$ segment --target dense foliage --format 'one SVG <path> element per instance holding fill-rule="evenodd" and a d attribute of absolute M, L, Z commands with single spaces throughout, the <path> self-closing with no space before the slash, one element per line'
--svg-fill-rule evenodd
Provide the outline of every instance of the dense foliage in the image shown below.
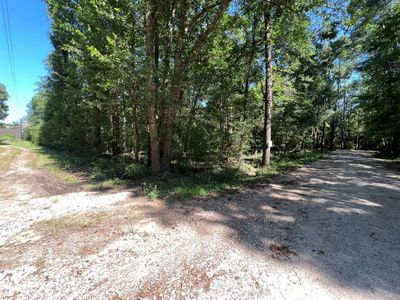
<path fill-rule="evenodd" d="M 1 84 L 0 85 L 0 122 L 4 120 L 8 115 L 8 106 L 7 101 L 9 97 L 5 85 Z"/>
<path fill-rule="evenodd" d="M 322 148 L 377 146 L 390 144 L 392 150 L 399 151 L 399 5 L 383 0 L 378 11 L 368 0 L 340 1 L 295 0 L 267 1 L 246 0 L 236 1 L 170 0 L 112 1 L 92 0 L 47 0 L 49 17 L 52 21 L 51 39 L 54 49 L 48 59 L 49 71 L 27 111 L 31 125 L 28 138 L 47 146 L 115 156 L 130 152 L 137 161 L 148 161 L 153 173 L 170 170 L 171 165 L 189 167 L 231 166 L 242 162 L 250 155 L 263 154 L 259 164 L 268 165 L 270 151 L 297 151 Z"/>
<path fill-rule="evenodd" d="M 371 147 L 377 147 L 386 153 L 400 153 L 400 2 L 383 0 L 377 1 L 359 1 L 353 2 L 352 10 L 354 26 L 354 38 L 360 47 L 360 59 L 359 70 L 362 76 L 360 84 L 358 98 L 364 115 L 366 144 Z"/>

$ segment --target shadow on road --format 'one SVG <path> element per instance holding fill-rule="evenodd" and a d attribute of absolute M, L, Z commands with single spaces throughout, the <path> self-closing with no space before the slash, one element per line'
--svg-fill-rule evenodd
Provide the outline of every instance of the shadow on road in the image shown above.
<path fill-rule="evenodd" d="M 282 253 L 292 257 L 279 260 L 284 264 L 306 264 L 318 269 L 338 285 L 369 292 L 384 291 L 400 296 L 400 177 L 398 173 L 386 168 L 382 161 L 372 158 L 369 152 L 338 151 L 326 158 L 281 178 L 275 183 L 254 185 L 236 192 L 222 193 L 215 197 L 184 202 L 172 201 L 167 202 L 164 208 L 151 213 L 165 227 L 173 226 L 177 223 L 190 223 L 201 232 L 207 232 L 218 226 L 226 227 L 230 233 L 228 237 L 237 244 L 268 258 L 278 258 Z M 284 251 L 275 256 L 276 249 Z"/>

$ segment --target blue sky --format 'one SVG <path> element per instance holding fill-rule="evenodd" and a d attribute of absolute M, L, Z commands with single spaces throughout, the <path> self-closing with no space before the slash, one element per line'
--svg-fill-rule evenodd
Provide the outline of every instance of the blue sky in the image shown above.
<path fill-rule="evenodd" d="M 18 96 L 14 92 L 11 76 L 11 71 L 8 56 L 4 25 L 0 6 L 0 83 L 5 84 L 10 97 L 8 103 L 10 108 L 8 117 L 5 122 L 11 122 L 19 119 L 25 115 L 26 111 L 26 106 L 34 94 L 41 77 L 46 74 L 46 69 L 45 62 L 48 54 L 51 49 L 49 37 L 50 23 L 46 14 L 46 6 L 43 0 L 7 0 L 8 4 L 11 34 L 14 51 L 14 58 L 17 87 Z M 5 5 L 5 0 L 1 0 Z"/>

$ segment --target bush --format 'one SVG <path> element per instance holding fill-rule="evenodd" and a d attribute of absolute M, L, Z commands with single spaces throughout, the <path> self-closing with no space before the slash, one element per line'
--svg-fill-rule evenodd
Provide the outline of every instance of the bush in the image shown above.
<path fill-rule="evenodd" d="M 40 124 L 35 124 L 37 125 L 32 125 L 25 128 L 24 131 L 24 139 L 32 142 L 36 144 L 40 143 L 39 142 L 40 136 L 40 131 L 41 127 Z"/>
<path fill-rule="evenodd" d="M 104 180 L 112 178 L 122 177 L 122 176 L 124 172 L 124 168 L 123 164 L 113 159 L 100 158 L 96 160 L 94 164 L 92 178 L 96 180 Z"/>
<path fill-rule="evenodd" d="M 126 165 L 124 173 L 124 178 L 131 179 L 139 179 L 145 177 L 147 174 L 148 176 L 148 167 L 142 164 L 138 163 L 131 163 L 127 165 Z"/>
<path fill-rule="evenodd" d="M 239 169 L 237 168 L 225 168 L 220 172 L 216 174 L 215 178 L 217 181 L 224 182 L 228 182 L 237 181 L 241 179 L 247 175 Z"/>
<path fill-rule="evenodd" d="M 154 200 L 158 198 L 159 198 L 160 194 L 159 189 L 158 191 L 158 186 L 154 184 L 150 184 L 144 183 L 143 185 L 143 189 L 144 193 L 147 197 L 150 200 Z"/>

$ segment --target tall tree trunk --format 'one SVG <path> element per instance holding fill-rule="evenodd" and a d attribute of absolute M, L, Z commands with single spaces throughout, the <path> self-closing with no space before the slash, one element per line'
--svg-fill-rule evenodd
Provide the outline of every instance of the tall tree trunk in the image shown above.
<path fill-rule="evenodd" d="M 273 84 L 272 69 L 272 48 L 271 39 L 272 21 L 270 9 L 269 4 L 268 4 L 264 13 L 264 22 L 265 28 L 264 41 L 265 47 L 264 51 L 265 67 L 266 74 L 265 79 L 265 87 L 264 100 L 265 104 L 264 111 L 264 134 L 263 141 L 262 166 L 270 166 L 270 156 L 272 143 L 271 139 L 272 131 L 271 133 L 272 117 L 272 105 L 273 97 L 272 88 Z"/>
<path fill-rule="evenodd" d="M 356 112 L 356 118 L 355 116 L 356 122 L 356 137 L 355 150 L 359 150 L 360 148 L 360 137 L 359 120 L 359 114 L 357 110 Z"/>
<path fill-rule="evenodd" d="M 112 139 L 111 148 L 112 156 L 115 156 L 121 154 L 121 149 L 120 140 L 121 142 L 120 133 L 120 113 L 119 115 L 120 109 L 118 103 L 114 104 L 116 105 L 113 105 L 111 118 L 112 134 Z M 111 101 L 115 101 L 114 99 Z"/>
<path fill-rule="evenodd" d="M 336 117 L 334 116 L 331 121 L 330 128 L 329 144 L 329 148 L 330 150 L 334 150 L 335 146 L 335 139 L 336 121 Z M 337 106 L 335 103 L 334 110 L 334 114 L 336 114 Z"/>
<path fill-rule="evenodd" d="M 335 141 L 336 120 L 337 104 L 338 100 L 335 101 L 335 102 L 333 114 L 333 117 L 331 121 L 330 144 L 330 150 L 333 150 L 335 147 L 334 143 Z M 341 74 L 341 62 L 339 59 L 339 73 L 337 81 L 337 94 L 340 100 L 340 96 Z"/>
<path fill-rule="evenodd" d="M 355 150 L 359 150 L 359 134 L 360 136 L 359 131 L 357 131 L 356 135 L 356 139 Z"/>
<path fill-rule="evenodd" d="M 138 114 L 137 112 L 138 108 L 137 104 L 134 105 L 133 115 L 134 119 L 132 125 L 133 123 L 133 135 L 134 153 L 135 161 L 139 161 L 140 142 L 139 140 L 140 138 L 139 133 Z"/>
<path fill-rule="evenodd" d="M 97 106 L 95 109 L 95 119 L 96 125 L 95 123 L 94 140 L 94 147 L 98 150 L 100 149 L 102 145 L 101 134 L 101 115 L 100 110 Z"/>
<path fill-rule="evenodd" d="M 181 93 L 182 81 L 182 74 L 184 71 L 183 61 L 182 59 L 183 55 L 185 34 L 187 4 L 185 0 L 181 0 L 179 11 L 179 23 L 177 35 L 176 50 L 174 60 L 173 80 L 172 80 L 170 96 L 165 106 L 165 115 L 164 113 L 165 121 L 164 128 L 165 130 L 162 143 L 163 148 L 162 155 L 161 169 L 164 171 L 169 171 L 170 169 L 173 134 L 173 126 L 177 107 Z"/>
<path fill-rule="evenodd" d="M 254 58 L 256 50 L 256 36 L 258 20 L 256 12 L 253 17 L 252 31 L 251 40 L 250 51 L 244 85 L 243 103 L 242 122 L 240 139 L 239 150 L 239 160 L 243 159 L 242 158 L 244 143 L 246 132 L 246 128 L 245 124 L 247 120 L 247 108 L 249 95 L 250 81 L 253 63 Z"/>
<path fill-rule="evenodd" d="M 346 96 L 347 96 L 345 87 L 344 86 L 343 99 L 343 104 L 342 119 L 341 138 L 341 148 L 343 149 L 347 148 L 347 128 L 346 124 L 347 120 L 347 111 L 346 113 L 347 107 L 347 101 Z"/>
<path fill-rule="evenodd" d="M 132 139 L 133 149 L 135 161 L 139 161 L 139 153 L 140 149 L 139 136 L 139 128 L 137 95 L 136 90 L 136 85 L 135 80 L 132 80 L 132 85 L 130 97 L 131 97 L 133 107 L 132 132 Z M 131 63 L 132 77 L 135 78 L 136 70 L 136 58 L 135 54 L 136 46 L 136 34 L 135 30 L 136 24 L 136 19 L 134 14 L 132 14 L 132 34 L 130 44 L 130 49 L 132 53 L 132 61 Z"/>
<path fill-rule="evenodd" d="M 322 130 L 321 143 L 320 148 L 321 146 L 321 152 L 323 152 L 325 147 L 325 127 L 326 129 L 325 121 L 324 121 Z"/>
<path fill-rule="evenodd" d="M 155 15 L 152 8 L 152 0 L 148 0 L 146 8 L 145 24 L 146 32 L 146 52 L 147 74 L 147 88 L 146 92 L 147 108 L 149 130 L 151 155 L 150 159 L 151 169 L 152 174 L 156 174 L 160 172 L 160 156 L 159 141 L 157 121 L 156 104 L 156 86 L 154 72 L 155 72 L 154 59 L 154 19 Z"/>
<path fill-rule="evenodd" d="M 312 127 L 312 135 L 313 145 L 313 149 L 318 149 L 318 145 L 319 133 L 317 127 Z"/>

